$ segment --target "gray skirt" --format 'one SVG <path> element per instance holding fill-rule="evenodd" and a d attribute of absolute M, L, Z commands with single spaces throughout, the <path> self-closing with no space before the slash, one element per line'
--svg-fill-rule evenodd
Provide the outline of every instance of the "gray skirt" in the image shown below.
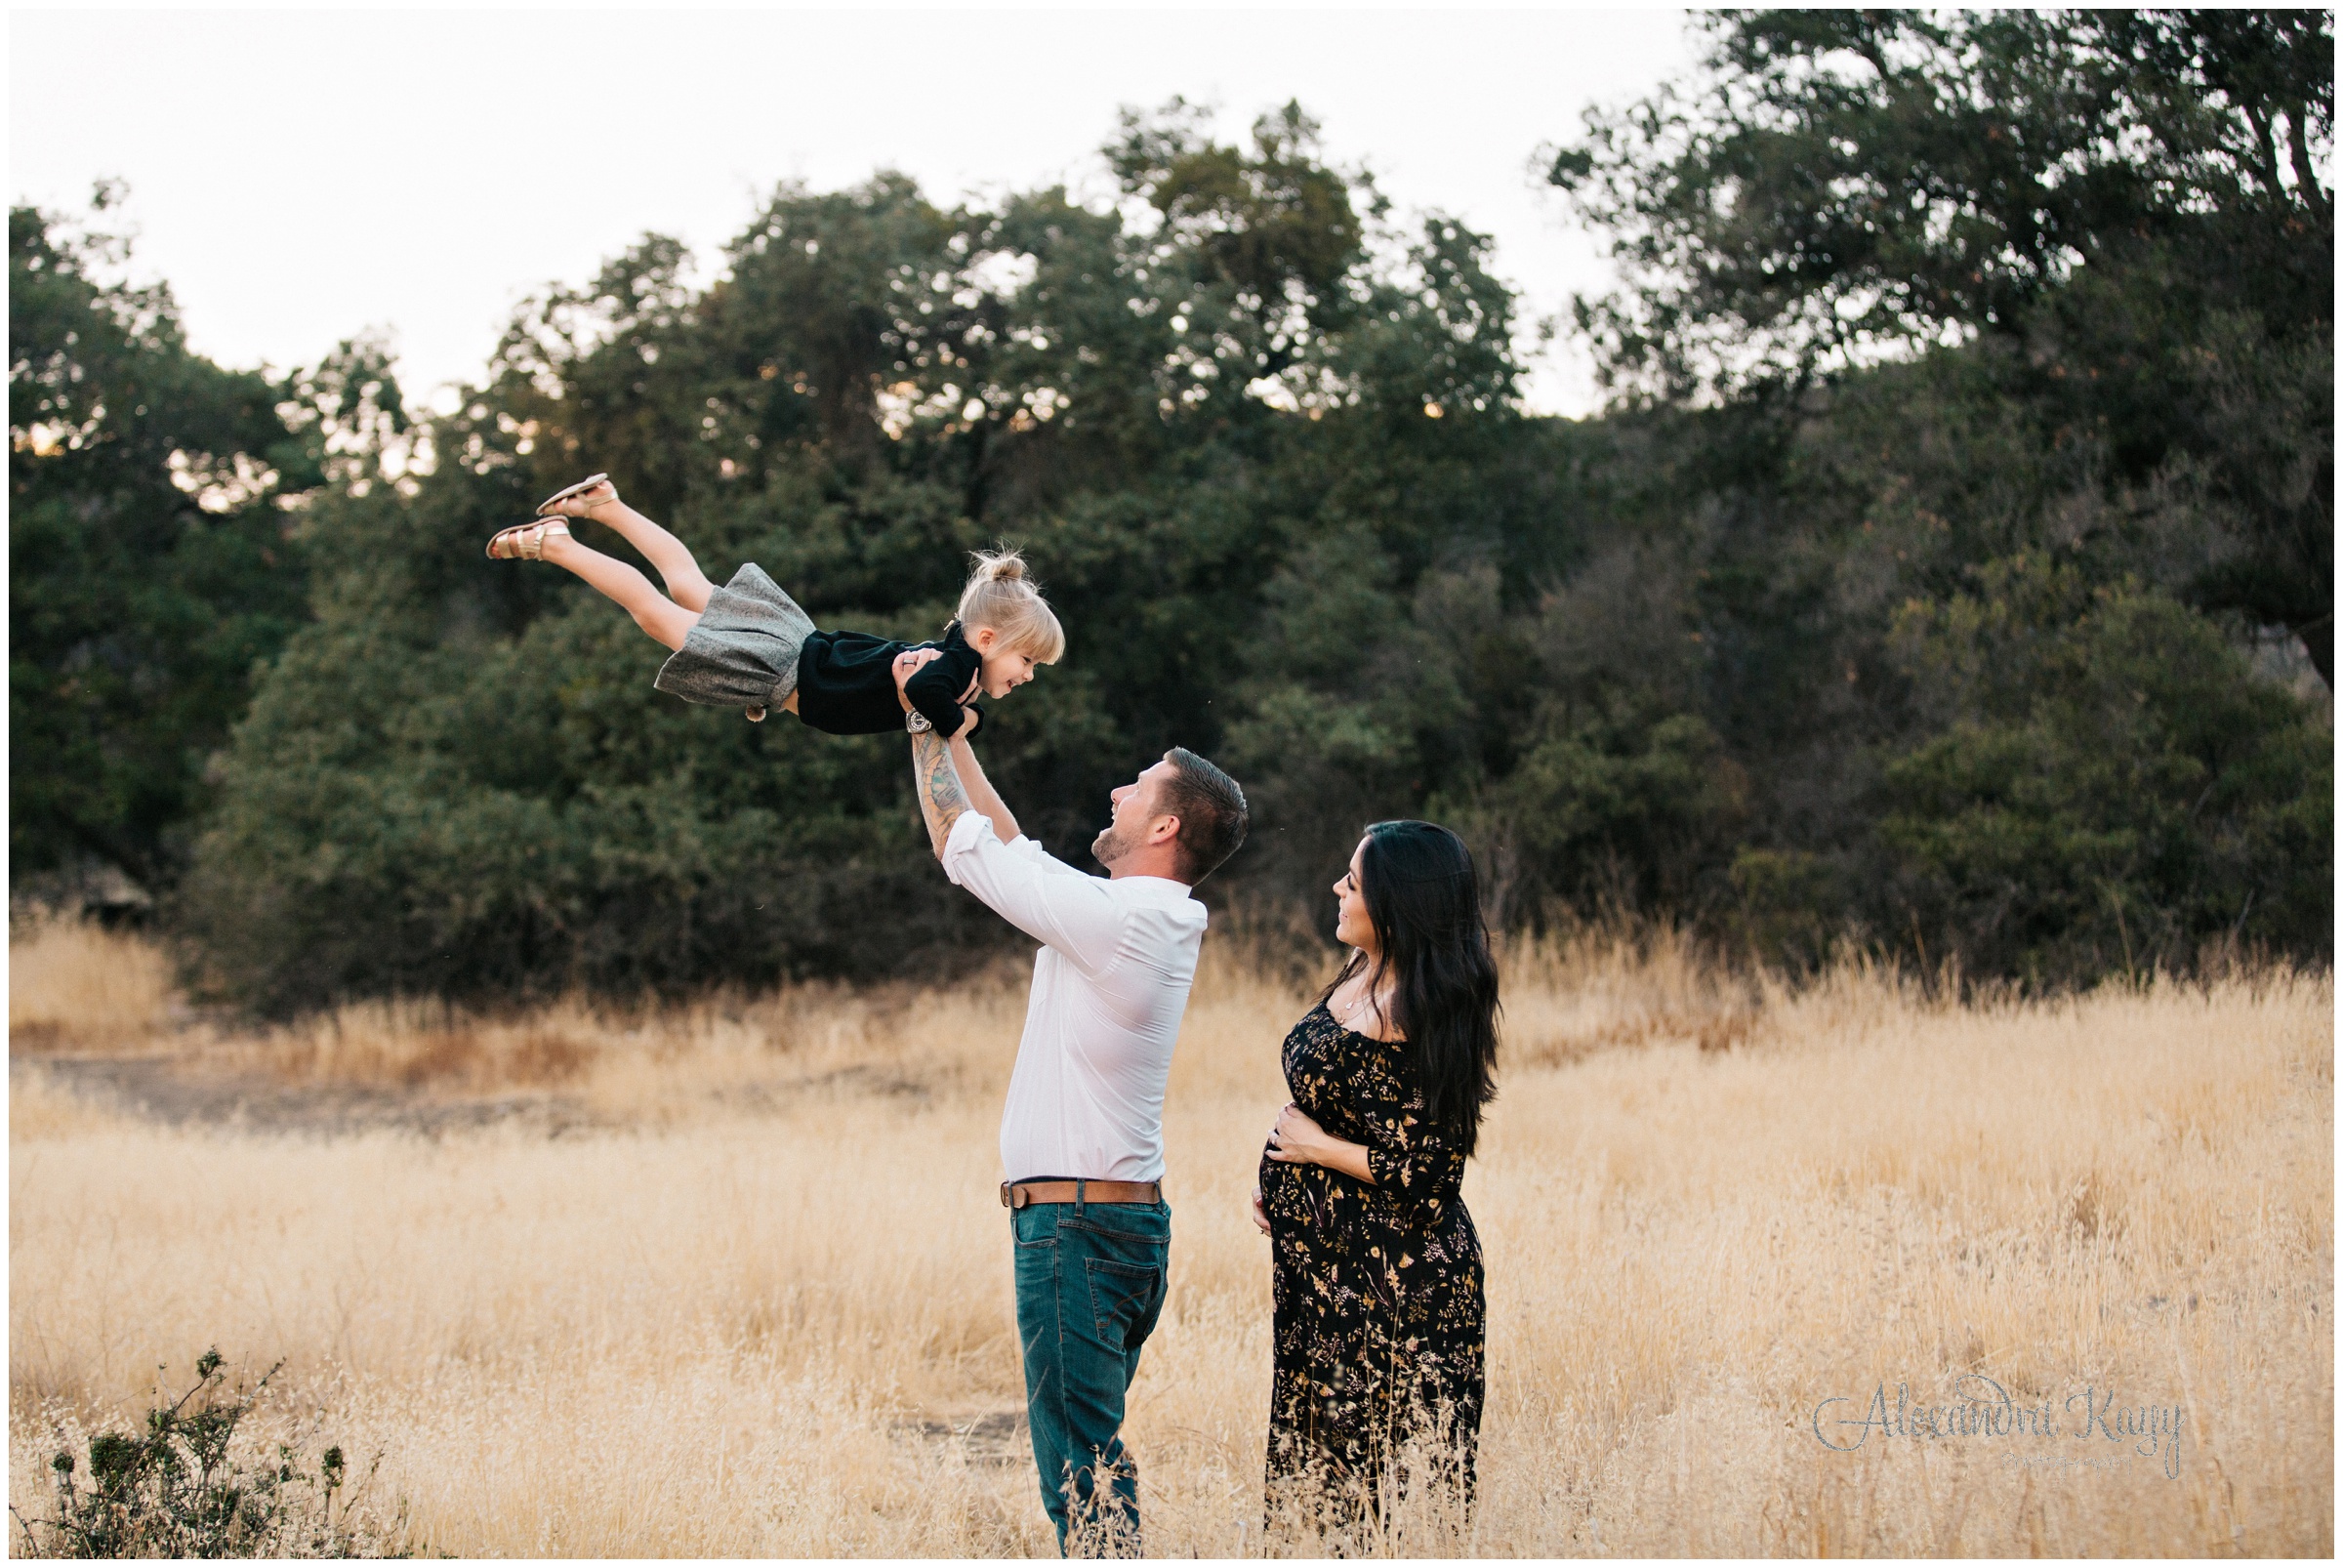
<path fill-rule="evenodd" d="M 655 677 L 654 687 L 697 704 L 749 709 L 754 720 L 785 701 L 797 688 L 801 648 L 816 628 L 807 613 L 754 563 L 742 565 L 728 584 L 715 589 L 698 622 Z"/>

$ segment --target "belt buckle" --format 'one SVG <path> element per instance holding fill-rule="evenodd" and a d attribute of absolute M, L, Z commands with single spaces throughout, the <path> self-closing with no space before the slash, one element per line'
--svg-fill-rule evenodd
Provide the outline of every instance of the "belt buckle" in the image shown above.
<path fill-rule="evenodd" d="M 1019 1184 L 1006 1180 L 1001 1184 L 1000 1193 L 1002 1205 L 1014 1211 L 1027 1206 L 1031 1197 Z"/>

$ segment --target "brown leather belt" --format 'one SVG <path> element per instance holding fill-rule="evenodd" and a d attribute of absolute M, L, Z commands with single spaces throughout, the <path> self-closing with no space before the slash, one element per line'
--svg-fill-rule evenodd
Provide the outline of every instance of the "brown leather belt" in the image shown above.
<path fill-rule="evenodd" d="M 1161 1183 L 1086 1179 L 1028 1180 L 1002 1183 L 1000 1190 L 1003 1206 L 1017 1210 L 1032 1204 L 1054 1203 L 1152 1204 L 1161 1201 Z"/>

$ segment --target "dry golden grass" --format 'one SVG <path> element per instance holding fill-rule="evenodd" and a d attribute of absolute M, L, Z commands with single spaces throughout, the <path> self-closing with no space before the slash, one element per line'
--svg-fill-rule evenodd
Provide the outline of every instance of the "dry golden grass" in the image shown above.
<path fill-rule="evenodd" d="M 12 1051 L 121 1047 L 168 1026 L 172 990 L 170 964 L 151 942 L 76 920 L 37 914 L 12 932 L 9 1023 Z"/>
<path fill-rule="evenodd" d="M 175 1041 L 144 1102 L 169 1112 L 175 1085 L 238 1084 L 245 1115 L 172 1125 L 97 1095 L 87 1060 L 19 1061 L 12 1075 L 12 1497 L 34 1503 L 53 1428 L 120 1417 L 212 1342 L 247 1364 L 290 1359 L 284 1416 L 361 1455 L 382 1454 L 377 1498 L 405 1502 L 404 1544 L 469 1554 L 1051 1554 L 1027 1453 L 995 1135 L 1023 1004 L 1012 977 L 947 994 L 803 989 L 665 1011 L 568 1006 L 496 1021 L 423 1007 L 355 1009 L 276 1035 L 226 1036 L 172 1023 L 153 990 L 144 1017 L 71 966 L 120 967 L 119 948 L 51 931 L 13 949 L 12 1015 L 91 1038 L 62 997 L 95 996 L 113 1038 Z M 1588 936 L 1508 961 L 1508 1070 L 1465 1191 L 1489 1259 L 1490 1389 L 1478 1508 L 1464 1541 L 1418 1533 L 1390 1545 L 1492 1554 L 2329 1554 L 2332 1545 L 2332 984 L 2324 974 L 2116 990 L 2068 1003 L 1959 1009 L 1855 968 L 1802 990 L 1720 979 L 1678 942 Z M 1257 1552 L 1270 1325 L 1266 1250 L 1245 1214 L 1262 1135 L 1283 1096 L 1275 1052 L 1307 998 L 1207 957 L 1172 1073 L 1167 1128 L 1174 1229 L 1172 1299 L 1135 1382 L 1128 1426 L 1156 1554 Z M 2076 1431 L 2083 1393 L 2186 1411 L 2177 1467 L 2104 1437 L 1881 1436 L 1834 1453 L 1813 1435 L 1822 1400 L 1946 1405 L 1970 1372 Z M 422 1114 L 485 1102 L 513 1113 L 485 1127 Z"/>

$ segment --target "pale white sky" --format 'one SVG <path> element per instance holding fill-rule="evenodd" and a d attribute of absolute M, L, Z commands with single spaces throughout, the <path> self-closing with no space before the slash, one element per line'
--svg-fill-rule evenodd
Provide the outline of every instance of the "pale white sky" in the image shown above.
<path fill-rule="evenodd" d="M 1437 206 L 1497 237 L 1496 268 L 1524 292 L 1525 318 L 1564 309 L 1572 292 L 1608 286 L 1592 237 L 1573 228 L 1530 169 L 1538 144 L 1574 135 L 1587 104 L 1638 99 L 1693 58 L 1684 14 L 1675 11 L 1093 10 L 12 12 L 8 25 L 11 200 L 77 211 L 100 176 L 128 180 L 137 277 L 169 280 L 195 349 L 233 366 L 304 364 L 363 328 L 389 328 L 411 397 L 479 372 L 515 300 L 551 280 L 580 281 L 647 229 L 678 235 L 709 264 L 779 179 L 833 189 L 888 165 L 914 175 L 935 200 L 1066 182 L 1079 191 L 1108 188 L 1097 151 L 1125 103 L 1151 107 L 1177 94 L 1220 105 L 1223 138 L 1293 97 L 1320 119 L 1334 160 L 1368 164 L 1401 212 Z M 1539 411 L 1586 413 L 1596 401 L 1583 353 L 1565 338 L 1536 365 L 1529 400 Z"/>

